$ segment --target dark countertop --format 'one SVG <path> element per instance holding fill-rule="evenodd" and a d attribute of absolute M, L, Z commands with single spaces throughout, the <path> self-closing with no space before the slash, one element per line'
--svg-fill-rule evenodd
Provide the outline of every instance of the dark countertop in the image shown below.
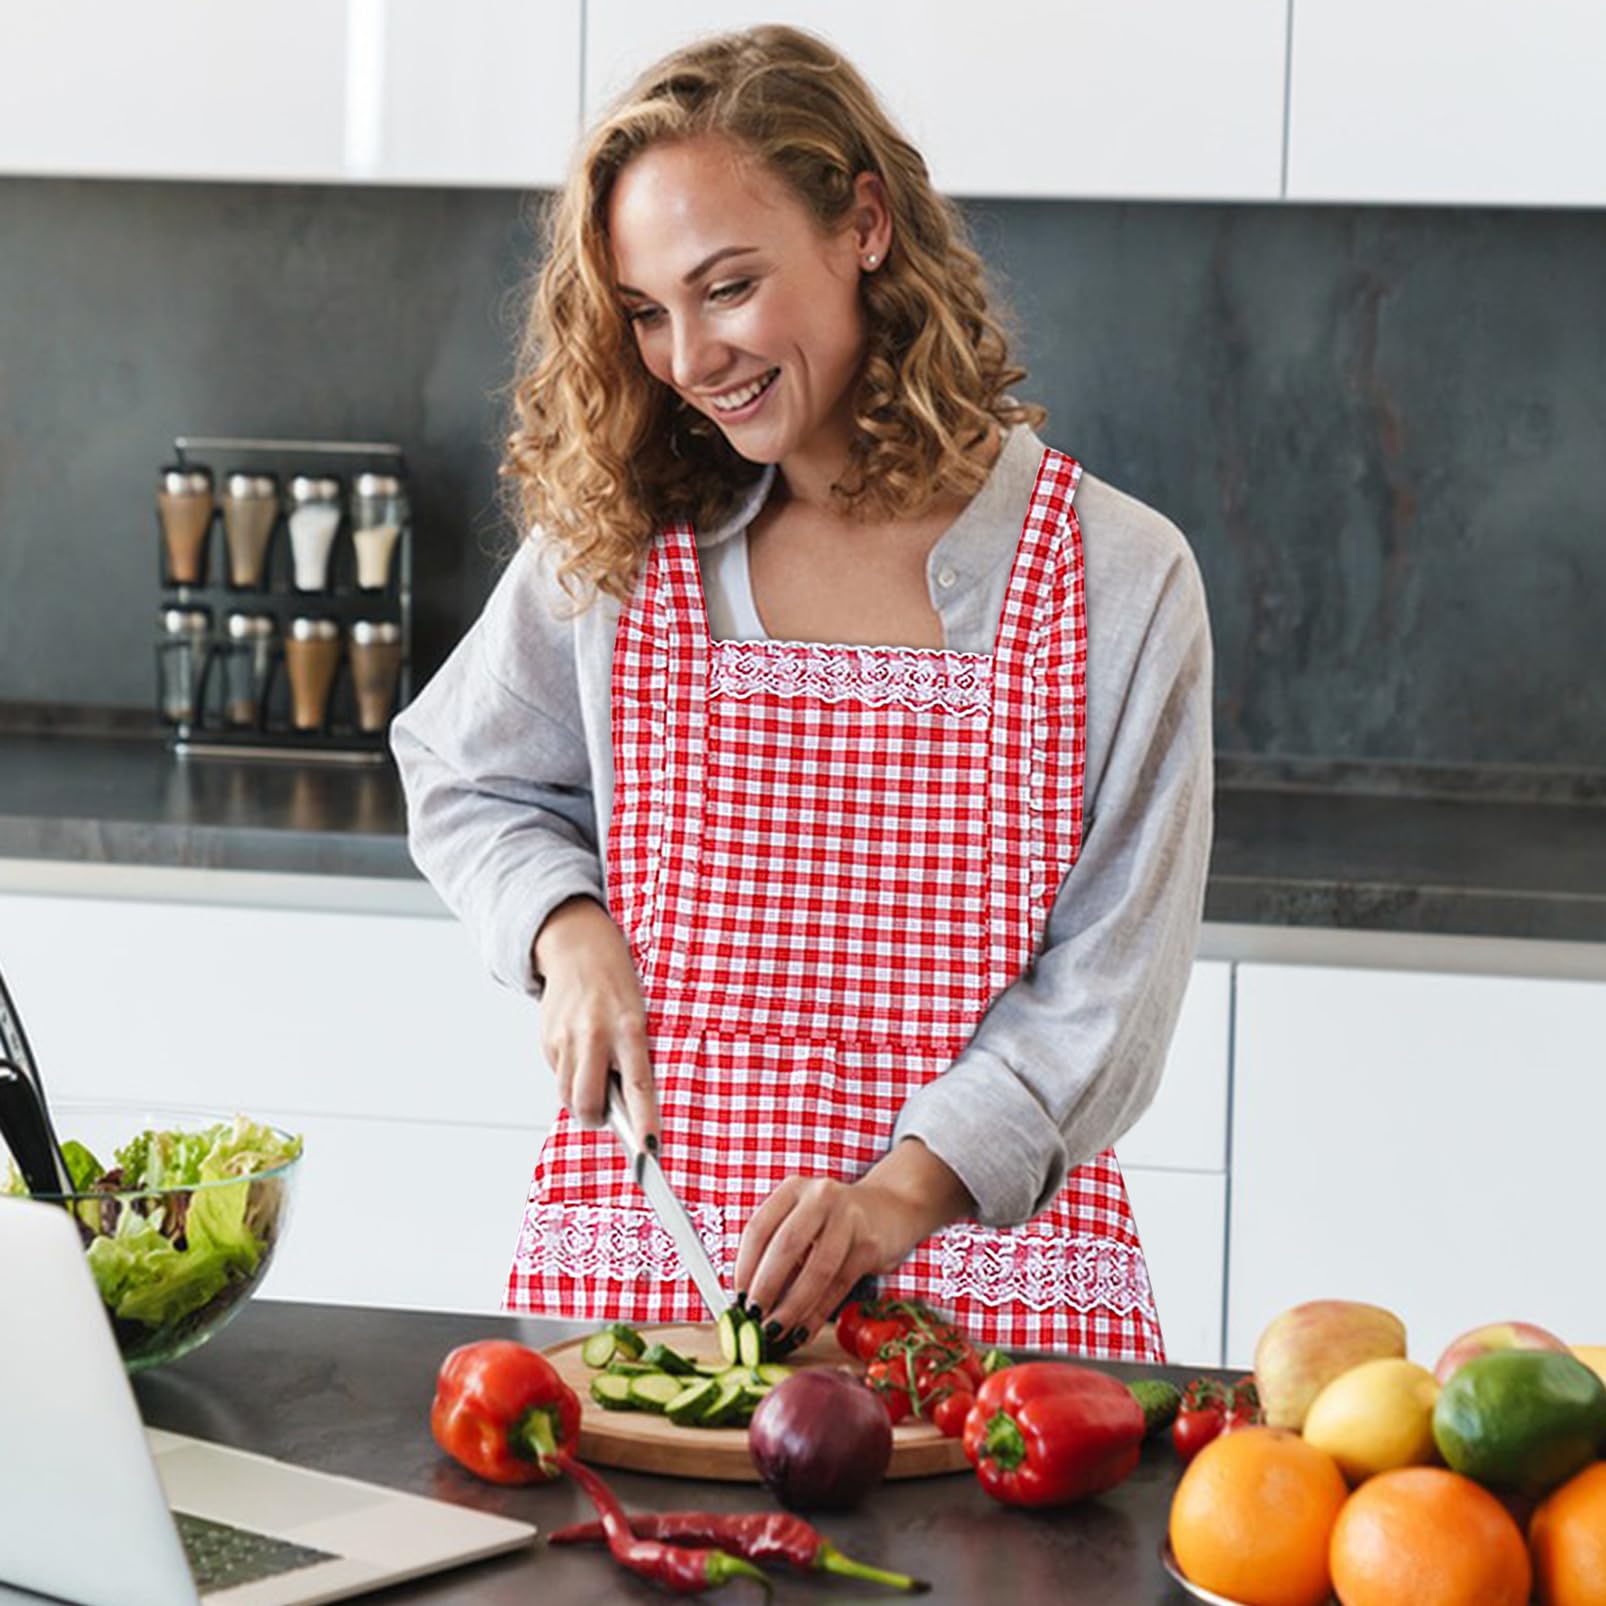
<path fill-rule="evenodd" d="M 1391 765 L 1286 763 L 1226 758 L 1218 762 L 1216 829 L 1205 915 L 1207 922 L 1606 943 L 1606 786 L 1599 777 L 1490 770 L 1426 771 Z M 141 736 L 28 735 L 0 732 L 0 858 L 344 875 L 418 881 L 405 844 L 405 814 L 395 770 L 275 761 L 175 759 L 160 742 Z"/>
<path fill-rule="evenodd" d="M 539 1348 L 581 1330 L 522 1318 L 421 1313 L 255 1301 L 215 1340 L 175 1364 L 137 1378 L 135 1389 L 147 1424 L 531 1522 L 543 1533 L 593 1514 L 581 1495 L 566 1483 L 507 1489 L 480 1482 L 441 1454 L 426 1424 L 435 1371 L 452 1346 L 480 1338 L 509 1337 Z M 1157 1554 L 1180 1466 L 1166 1439 L 1149 1445 L 1130 1480 L 1102 1497 L 1057 1512 L 1027 1513 L 992 1502 L 969 1472 L 883 1484 L 853 1513 L 819 1514 L 814 1521 L 849 1555 L 931 1580 L 931 1606 L 968 1606 L 1007 1597 L 1013 1606 L 1131 1606 L 1135 1603 L 1185 1603 L 1190 1598 L 1164 1574 Z M 661 1591 L 620 1571 L 604 1551 L 583 1547 L 551 1549 L 539 1537 L 532 1549 L 386 1590 L 385 1601 L 449 1601 L 468 1606 L 529 1606 L 529 1602 L 663 1601 Z M 776 1507 L 762 1487 L 609 1472 L 605 1474 L 629 1509 L 768 1510 Z M 778 1603 L 884 1602 L 904 1597 L 850 1582 L 774 1575 Z M 1194 1375 L 1178 1369 L 1109 1365 L 1121 1377 Z M 733 1585 L 710 1598 L 742 1603 L 760 1598 L 750 1586 Z"/>

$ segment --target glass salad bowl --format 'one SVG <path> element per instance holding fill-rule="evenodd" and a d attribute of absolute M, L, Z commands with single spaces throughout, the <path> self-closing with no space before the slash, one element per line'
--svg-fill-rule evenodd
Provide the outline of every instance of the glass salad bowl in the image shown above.
<path fill-rule="evenodd" d="M 90 1269 L 105 1305 L 127 1370 L 136 1373 L 171 1361 L 198 1347 L 229 1322 L 259 1285 L 287 1228 L 303 1146 L 299 1137 L 241 1116 L 198 1110 L 52 1101 L 51 1115 L 74 1185 L 73 1193 L 34 1195 L 62 1203 L 74 1215 Z M 0 1166 L 0 1209 L 8 1197 L 28 1191 L 10 1162 Z"/>

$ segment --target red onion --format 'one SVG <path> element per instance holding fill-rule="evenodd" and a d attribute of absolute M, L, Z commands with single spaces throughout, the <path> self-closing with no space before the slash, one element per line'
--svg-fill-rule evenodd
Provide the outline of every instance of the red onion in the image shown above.
<path fill-rule="evenodd" d="M 776 1385 L 759 1404 L 749 1426 L 749 1449 L 761 1479 L 784 1505 L 797 1509 L 842 1509 L 855 1505 L 883 1479 L 892 1454 L 893 1436 L 887 1410 L 865 1383 L 829 1366 L 804 1369 Z"/>

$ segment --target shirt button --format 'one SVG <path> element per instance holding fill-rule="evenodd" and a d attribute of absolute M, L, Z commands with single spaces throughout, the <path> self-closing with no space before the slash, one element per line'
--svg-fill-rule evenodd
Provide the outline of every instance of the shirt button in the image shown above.
<path fill-rule="evenodd" d="M 950 567 L 944 567 L 938 572 L 937 579 L 938 585 L 944 589 L 951 588 L 955 583 L 958 577 L 954 569 Z"/>

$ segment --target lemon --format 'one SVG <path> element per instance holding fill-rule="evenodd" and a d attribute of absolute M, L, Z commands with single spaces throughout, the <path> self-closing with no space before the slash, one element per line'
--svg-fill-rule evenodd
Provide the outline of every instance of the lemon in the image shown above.
<path fill-rule="evenodd" d="M 1306 1441 L 1331 1455 L 1352 1486 L 1380 1472 L 1406 1466 L 1430 1464 L 1438 1460 L 1432 1422 L 1439 1388 L 1430 1370 L 1403 1358 L 1390 1357 L 1371 1360 L 1349 1369 L 1327 1384 L 1313 1400 L 1302 1431 Z"/>

